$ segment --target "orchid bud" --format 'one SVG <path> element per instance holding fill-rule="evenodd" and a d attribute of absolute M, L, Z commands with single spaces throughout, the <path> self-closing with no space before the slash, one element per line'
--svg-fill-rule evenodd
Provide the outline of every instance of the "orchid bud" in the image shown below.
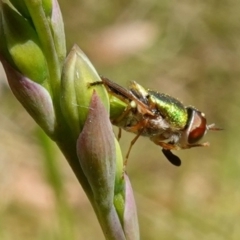
<path fill-rule="evenodd" d="M 106 208 L 110 209 L 113 202 L 114 191 L 115 177 L 116 166 L 115 157 L 115 151 L 114 136 L 108 114 L 105 107 L 98 96 L 94 90 L 92 97 L 91 103 L 89 107 L 89 113 L 82 131 L 78 138 L 77 145 L 77 152 L 80 163 L 84 173 L 87 178 L 94 196 L 95 200 L 100 205 Z"/>
<path fill-rule="evenodd" d="M 46 62 L 44 55 L 40 46 L 39 40 L 35 30 L 27 20 L 22 16 L 8 5 L 4 3 L 2 5 L 2 30 L 4 31 L 2 36 L 4 35 L 6 39 L 5 41 L 7 49 L 12 60 L 19 71 L 25 76 L 29 78 L 38 83 L 42 83 L 46 80 L 48 76 L 48 72 Z"/>
<path fill-rule="evenodd" d="M 122 225 L 123 224 L 115 205 L 115 195 L 116 181 L 116 156 L 114 136 L 109 118 L 109 114 L 95 91 L 94 91 L 92 96 L 88 116 L 82 131 L 77 141 L 77 152 L 79 161 L 82 169 L 87 179 L 91 189 L 93 198 L 92 201 L 94 206 L 104 233 L 107 240 L 108 239 L 126 240 L 125 235 Z"/>
<path fill-rule="evenodd" d="M 139 230 L 138 220 L 136 206 L 134 198 L 133 192 L 130 181 L 127 175 L 125 174 L 124 173 L 125 187 L 125 202 L 124 219 L 123 223 L 124 222 L 123 226 L 126 237 L 126 239 L 133 240 L 131 239 L 138 240 L 140 239 Z"/>
<path fill-rule="evenodd" d="M 34 119 L 43 129 L 50 137 L 54 137 L 53 136 L 55 132 L 56 122 L 55 113 L 51 97 L 48 91 L 43 87 L 39 84 L 32 81 L 20 73 L 10 66 L 10 64 L 2 60 L 3 65 L 7 76 L 8 81 L 12 91 L 16 97 L 21 103 L 24 107 Z"/>
<path fill-rule="evenodd" d="M 61 105 L 62 111 L 66 121 L 71 129 L 73 134 L 77 136 L 83 127 L 85 123 L 89 110 L 89 106 L 94 88 L 98 95 L 102 100 L 105 107 L 108 112 L 109 110 L 109 105 L 108 100 L 107 93 L 105 89 L 102 85 L 90 86 L 90 83 L 96 82 L 100 82 L 101 80 L 98 74 L 93 66 L 84 53 L 80 49 L 76 44 L 67 57 L 63 67 L 62 77 L 61 92 Z"/>
<path fill-rule="evenodd" d="M 66 55 L 66 43 L 65 38 L 64 25 L 63 21 L 62 16 L 59 5 L 57 0 L 52 0 L 52 13 L 50 19 L 50 24 L 52 32 L 53 39 L 56 52 L 58 56 L 59 62 L 62 65 L 65 59 Z M 51 2 L 49 0 L 45 0 L 45 2 L 47 1 Z"/>

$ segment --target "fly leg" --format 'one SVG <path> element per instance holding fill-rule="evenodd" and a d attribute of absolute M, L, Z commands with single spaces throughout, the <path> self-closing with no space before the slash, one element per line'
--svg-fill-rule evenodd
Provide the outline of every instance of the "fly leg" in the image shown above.
<path fill-rule="evenodd" d="M 120 127 L 119 129 L 117 137 L 118 142 L 121 138 L 122 133 L 122 129 Z"/>
<path fill-rule="evenodd" d="M 127 160 L 130 154 L 132 148 L 135 143 L 140 136 L 142 131 L 140 131 L 134 138 L 130 143 L 130 145 L 128 151 L 126 155 L 125 164 L 124 162 L 125 166 L 127 164 Z"/>
<path fill-rule="evenodd" d="M 123 171 L 124 173 L 128 162 L 128 158 L 130 154 L 132 148 L 135 143 L 140 136 L 142 131 L 138 133 L 130 143 L 130 145 L 127 153 L 125 159 L 123 166 Z"/>
<path fill-rule="evenodd" d="M 141 135 L 144 130 L 145 127 L 148 121 L 148 119 L 143 119 L 143 120 L 139 122 L 139 123 L 132 127 L 131 126 L 131 131 L 134 132 L 136 132 L 136 129 L 138 133 L 137 134 L 134 138 L 130 143 L 130 145 L 127 153 L 125 158 L 124 165 L 124 169 L 125 169 L 127 164 L 130 153 L 133 146 L 138 139 Z"/>

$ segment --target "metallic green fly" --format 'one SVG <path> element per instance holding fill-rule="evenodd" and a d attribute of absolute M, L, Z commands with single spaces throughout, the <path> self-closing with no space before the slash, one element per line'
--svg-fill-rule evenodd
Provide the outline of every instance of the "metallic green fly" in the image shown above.
<path fill-rule="evenodd" d="M 174 166 L 181 166 L 181 160 L 170 151 L 173 150 L 186 149 L 201 146 L 209 146 L 209 142 L 202 143 L 198 143 L 201 138 L 205 135 L 208 130 L 220 130 L 220 128 L 216 128 L 214 124 L 207 125 L 205 115 L 194 107 L 186 106 L 176 99 L 168 95 L 151 90 L 147 90 L 134 81 L 130 84 L 129 89 L 124 88 L 104 77 L 102 77 L 102 82 L 94 83 L 92 84 L 103 84 L 109 93 L 110 103 L 110 118 L 113 125 L 132 133 L 137 134 L 131 143 L 125 159 L 128 158 L 132 147 L 138 138 L 141 136 L 147 137 L 156 144 L 162 147 L 162 151 L 165 156 Z"/>

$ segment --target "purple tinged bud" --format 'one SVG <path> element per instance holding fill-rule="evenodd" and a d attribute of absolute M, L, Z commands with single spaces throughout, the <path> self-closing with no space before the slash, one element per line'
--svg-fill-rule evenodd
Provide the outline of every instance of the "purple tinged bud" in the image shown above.
<path fill-rule="evenodd" d="M 124 226 L 123 226 L 126 238 L 126 239 L 131 240 L 136 240 L 140 239 L 139 230 L 139 229 L 136 206 L 134 198 L 133 192 L 130 181 L 127 175 L 125 174 L 124 173 L 125 185 L 125 202 L 124 221 Z"/>
<path fill-rule="evenodd" d="M 28 112 L 50 137 L 53 137 L 54 132 L 55 128 L 55 114 L 51 97 L 47 90 L 39 84 L 34 82 L 21 74 L 11 67 L 7 62 L 2 59 L 2 63 L 5 70 L 10 87 L 12 91 L 16 97 L 21 103 Z"/>
<path fill-rule="evenodd" d="M 115 186 L 114 205 L 123 226 L 124 231 L 126 238 L 127 239 L 132 240 L 136 240 L 140 239 L 139 234 L 139 229 L 138 222 L 137 213 L 133 192 L 130 181 L 128 177 L 124 172 L 123 160 L 122 157 L 121 150 L 118 143 L 117 141 L 115 147 L 116 147 L 117 165 L 116 175 L 115 182 Z"/>
<path fill-rule="evenodd" d="M 52 11 L 51 20 L 50 22 L 52 33 L 53 38 L 56 51 L 60 64 L 62 65 L 66 57 L 66 46 L 65 37 L 64 26 L 61 11 L 57 0 L 53 0 L 51 1 L 53 6 Z M 48 1 L 50 0 L 46 0 Z"/>
<path fill-rule="evenodd" d="M 93 204 L 106 239 L 126 240 L 125 234 L 117 210 L 114 205 L 115 201 L 114 197 L 115 185 L 116 163 L 115 139 L 109 117 L 105 107 L 94 90 L 90 103 L 88 116 L 83 129 L 77 141 L 77 154 L 82 169 L 87 179 L 94 197 L 91 200 Z"/>
<path fill-rule="evenodd" d="M 114 192 L 115 176 L 116 166 L 115 147 L 114 136 L 108 114 L 105 107 L 98 96 L 94 90 L 92 97 L 87 118 L 83 129 L 77 141 L 77 152 L 80 163 L 84 173 L 91 187 L 92 193 L 93 191 L 94 200 L 103 211 L 108 211 L 112 208 L 113 204 Z"/>

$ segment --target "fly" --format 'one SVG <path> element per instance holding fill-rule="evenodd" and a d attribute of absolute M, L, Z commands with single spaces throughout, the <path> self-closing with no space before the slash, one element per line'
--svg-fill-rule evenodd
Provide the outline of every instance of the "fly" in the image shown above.
<path fill-rule="evenodd" d="M 180 166 L 181 162 L 180 158 L 173 154 L 171 150 L 187 149 L 189 148 L 203 146 L 209 146 L 209 142 L 199 143 L 208 130 L 222 130 L 213 124 L 207 125 L 205 114 L 193 107 L 184 105 L 178 100 L 168 95 L 151 90 L 147 90 L 135 81 L 132 82 L 128 89 L 124 88 L 108 79 L 109 78 L 102 77 L 102 82 L 93 83 L 90 85 L 103 84 L 108 92 L 110 100 L 110 118 L 113 125 L 132 133 L 136 134 L 129 147 L 126 157 L 127 160 L 128 158 L 132 147 L 139 137 L 143 136 L 147 137 L 157 145 L 162 147 L 162 151 L 166 158 L 175 166 Z"/>

